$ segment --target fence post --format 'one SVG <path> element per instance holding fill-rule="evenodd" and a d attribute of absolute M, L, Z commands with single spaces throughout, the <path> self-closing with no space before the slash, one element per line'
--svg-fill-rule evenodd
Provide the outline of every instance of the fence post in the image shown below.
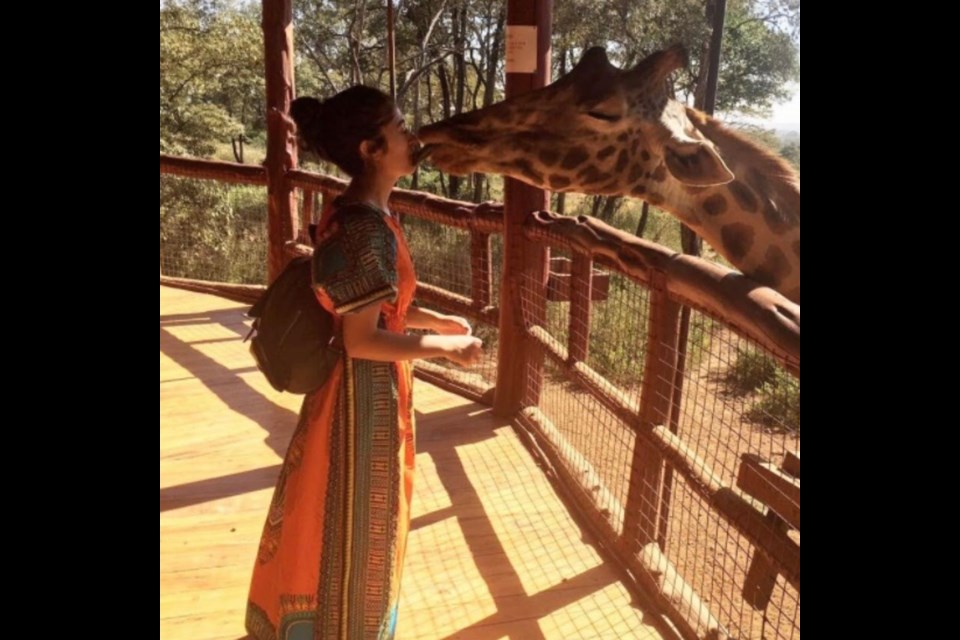
<path fill-rule="evenodd" d="M 545 248 L 526 240 L 522 224 L 529 213 L 549 208 L 548 192 L 531 187 L 511 178 L 506 178 L 504 188 L 505 215 L 503 279 L 501 289 L 498 366 L 494 411 L 498 415 L 511 418 L 522 406 L 537 405 L 542 381 L 542 351 L 526 335 L 524 309 L 530 314 L 529 320 L 541 325 L 545 312 L 547 265 L 549 253 Z M 552 26 L 552 0 L 509 0 L 507 11 L 508 30 L 513 26 L 533 25 L 537 27 L 537 67 L 533 73 L 516 73 L 507 68 L 506 81 L 506 98 L 529 92 L 550 84 L 551 58 L 550 38 Z M 532 287 L 532 299 L 523 300 L 525 286 Z"/>
<path fill-rule="evenodd" d="M 644 435 L 657 426 L 669 424 L 674 399 L 673 386 L 677 363 L 677 346 L 679 322 L 679 305 L 670 299 L 666 291 L 665 277 L 655 271 L 651 276 L 651 299 L 645 363 L 641 391 L 637 430 L 621 543 L 628 552 L 634 553 L 647 544 L 657 540 L 660 528 L 659 511 L 664 493 L 664 458 Z"/>
<path fill-rule="evenodd" d="M 262 26 L 264 37 L 267 121 L 267 150 L 266 165 L 268 196 L 268 277 L 271 282 L 279 274 L 286 262 L 284 247 L 286 242 L 295 239 L 297 221 L 296 204 L 293 192 L 286 180 L 286 172 L 294 168 L 297 162 L 297 152 L 289 121 L 280 114 L 288 114 L 294 91 L 294 56 L 291 0 L 264 0 L 262 10 Z"/>

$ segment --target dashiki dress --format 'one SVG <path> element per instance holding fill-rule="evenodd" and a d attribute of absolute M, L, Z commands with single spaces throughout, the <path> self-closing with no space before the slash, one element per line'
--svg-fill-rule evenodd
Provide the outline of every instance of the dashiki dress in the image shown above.
<path fill-rule="evenodd" d="M 344 354 L 325 384 L 304 399 L 299 422 L 287 451 L 263 531 L 252 579 L 246 618 L 247 631 L 257 640 L 390 640 L 394 636 L 401 574 L 409 524 L 414 471 L 414 424 L 412 400 L 412 363 L 356 360 Z M 325 215 L 318 231 L 313 263 L 314 286 L 321 304 L 336 315 L 338 329 L 343 316 L 371 304 L 380 304 L 380 329 L 404 334 L 406 313 L 415 295 L 416 276 L 399 221 L 373 206 L 335 201 L 335 215 Z"/>

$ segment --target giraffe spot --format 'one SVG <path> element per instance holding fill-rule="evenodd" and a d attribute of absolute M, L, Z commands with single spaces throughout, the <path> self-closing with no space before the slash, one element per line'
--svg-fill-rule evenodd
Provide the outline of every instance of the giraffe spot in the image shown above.
<path fill-rule="evenodd" d="M 721 240 L 731 260 L 735 262 L 743 259 L 750 251 L 754 243 L 755 232 L 753 228 L 743 223 L 732 223 L 721 228 Z"/>
<path fill-rule="evenodd" d="M 586 150 L 580 147 L 575 148 L 570 150 L 563 159 L 561 166 L 565 169 L 572 169 L 584 163 L 589 157 L 589 155 Z"/>
<path fill-rule="evenodd" d="M 548 179 L 550 186 L 555 189 L 562 189 L 567 187 L 571 184 L 571 180 L 565 176 L 559 175 L 554 174 L 549 176 Z"/>
<path fill-rule="evenodd" d="M 748 187 L 739 181 L 734 180 L 729 186 L 729 188 L 740 207 L 745 211 L 753 213 L 757 211 L 758 206 L 758 202 L 756 197 Z"/>
<path fill-rule="evenodd" d="M 614 146 L 608 146 L 601 150 L 597 155 L 597 159 L 601 161 L 605 160 L 608 157 L 612 155 L 616 150 Z"/>
<path fill-rule="evenodd" d="M 755 170 L 752 170 L 748 176 L 748 181 L 753 188 L 760 194 L 767 194 L 769 191 L 769 187 L 767 179 L 762 174 Z"/>
<path fill-rule="evenodd" d="M 643 150 L 641 154 L 641 157 L 644 162 L 648 162 L 651 160 L 651 156 L 649 152 L 647 150 Z"/>
<path fill-rule="evenodd" d="M 639 180 L 643 174 L 643 169 L 641 165 L 633 165 L 633 166 L 627 179 L 631 182 L 635 182 Z"/>
<path fill-rule="evenodd" d="M 520 171 L 523 176 L 537 184 L 543 184 L 543 175 L 534 170 L 529 160 L 522 158 L 514 161 L 514 166 Z"/>
<path fill-rule="evenodd" d="M 775 246 L 771 246 L 767 250 L 764 261 L 751 275 L 760 282 L 769 286 L 775 286 L 781 282 L 791 273 L 793 268 L 783 251 L 779 248 Z"/>
<path fill-rule="evenodd" d="M 621 133 L 617 138 L 618 141 L 623 142 L 627 141 L 628 137 L 628 133 Z"/>
<path fill-rule="evenodd" d="M 660 164 L 651 175 L 652 179 L 658 182 L 663 182 L 666 178 L 667 172 L 664 164 Z"/>
<path fill-rule="evenodd" d="M 768 200 L 764 203 L 763 214 L 766 224 L 774 234 L 781 235 L 793 229 L 798 226 L 798 222 L 787 217 L 776 205 L 773 201 Z"/>
<path fill-rule="evenodd" d="M 717 216 L 723 214 L 727 209 L 727 201 L 721 194 L 715 194 L 710 196 L 703 201 L 703 207 L 707 214 L 711 216 Z"/>
<path fill-rule="evenodd" d="M 604 181 L 610 179 L 610 174 L 602 173 L 594 166 L 590 166 L 578 173 L 578 178 L 581 178 L 583 184 L 592 184 Z"/>
<path fill-rule="evenodd" d="M 639 139 L 635 138 L 631 143 L 631 154 L 636 155 L 639 144 Z"/>
<path fill-rule="evenodd" d="M 628 163 L 629 157 L 625 149 L 620 151 L 615 169 L 616 173 L 621 173 L 626 167 Z"/>
<path fill-rule="evenodd" d="M 557 163 L 560 158 L 560 152 L 555 149 L 541 149 L 538 154 L 539 160 L 546 166 L 551 166 Z"/>
<path fill-rule="evenodd" d="M 800 258 L 800 240 L 796 240 L 792 245 L 792 249 L 795 254 L 797 258 Z"/>
<path fill-rule="evenodd" d="M 654 206 L 660 206 L 666 200 L 662 194 L 654 192 L 652 192 L 645 198 L 649 203 Z"/>
<path fill-rule="evenodd" d="M 632 188 L 631 193 L 636 196 L 643 196 L 646 192 L 646 187 L 643 185 L 637 185 Z"/>

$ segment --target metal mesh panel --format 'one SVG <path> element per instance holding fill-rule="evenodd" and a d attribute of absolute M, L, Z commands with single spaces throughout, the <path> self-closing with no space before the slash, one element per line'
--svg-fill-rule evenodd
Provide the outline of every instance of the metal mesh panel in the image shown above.
<path fill-rule="evenodd" d="M 613 400 L 604 402 L 588 389 L 582 378 L 548 358 L 544 362 L 538 407 L 559 431 L 563 446 L 571 449 L 561 454 L 575 463 L 582 455 L 598 475 L 600 484 L 585 488 L 599 498 L 599 508 L 611 510 L 616 528 L 622 527 L 622 512 L 626 502 L 635 437 L 632 426 L 612 409 L 611 404 L 637 408 L 642 380 L 649 299 L 647 289 L 623 276 L 594 267 L 589 322 L 583 315 L 571 314 L 576 305 L 585 305 L 586 275 L 571 273 L 573 254 L 555 249 L 551 256 L 551 271 L 545 289 L 535 284 L 530 277 L 525 278 L 523 290 L 524 315 L 527 326 L 538 323 L 537 310 L 545 309 L 542 325 L 553 339 L 565 348 L 570 356 L 583 355 L 575 344 L 588 345 L 585 362 L 594 370 L 593 384 Z M 538 361 L 529 363 L 528 385 L 538 378 Z"/>
<path fill-rule="evenodd" d="M 406 215 L 404 219 L 404 231 L 415 262 L 418 281 L 441 287 L 463 296 L 471 297 L 471 243 L 469 231 Z"/>
<path fill-rule="evenodd" d="M 800 637 L 800 594 L 779 575 L 776 579 L 776 584 L 765 611 L 757 611 L 745 602 L 742 592 L 748 570 L 756 552 L 742 536 L 683 482 L 678 480 L 674 485 L 671 502 L 671 517 L 666 549 L 667 555 L 682 577 L 704 601 L 705 605 L 733 637 L 758 639 L 777 638 L 791 639 Z"/>
<path fill-rule="evenodd" d="M 266 188 L 254 186 L 227 185 L 218 182 L 160 175 L 160 271 L 164 275 L 222 282 L 261 284 L 266 282 L 267 249 L 267 221 Z"/>
<path fill-rule="evenodd" d="M 418 282 L 428 284 L 465 297 L 472 298 L 473 267 L 471 257 L 471 234 L 468 230 L 446 226 L 435 222 L 408 215 L 404 217 L 404 229 L 417 272 Z M 470 318 L 475 334 L 484 342 L 484 356 L 481 363 L 469 369 L 464 369 L 447 360 L 432 360 L 432 364 L 447 368 L 447 374 L 456 380 L 478 384 L 492 385 L 496 382 L 498 337 L 498 328 Z M 502 244 L 500 236 L 491 236 L 491 260 L 484 275 L 491 284 L 490 305 L 498 305 L 500 262 L 502 258 Z M 426 302 L 417 301 L 425 307 L 446 313 L 458 313 L 456 309 L 444 308 L 432 301 Z"/>
<path fill-rule="evenodd" d="M 649 443 L 636 459 L 641 465 L 634 469 L 635 440 L 629 412 L 640 410 L 651 310 L 651 292 L 644 286 L 614 272 L 599 283 L 595 270 L 589 323 L 576 311 L 575 290 L 583 286 L 582 275 L 549 276 L 545 288 L 528 273 L 523 285 L 523 310 L 526 327 L 542 326 L 550 336 L 541 338 L 570 360 L 564 367 L 550 359 L 528 363 L 528 398 L 539 398 L 539 407 L 559 433 L 549 434 L 575 477 L 583 477 L 584 457 L 600 482 L 580 489 L 600 496 L 597 508 L 639 519 L 638 527 L 653 537 L 639 541 L 638 548 L 655 539 L 679 577 L 695 595 L 679 609 L 701 607 L 737 638 L 799 638 L 799 592 L 760 559 L 751 541 L 689 485 L 686 479 Z M 695 310 L 680 315 L 681 353 L 661 345 L 663 364 L 655 394 L 670 393 L 679 383 L 682 399 L 663 426 L 679 437 L 695 473 L 714 478 L 719 486 L 733 491 L 742 504 L 767 514 L 765 527 L 783 532 L 790 527 L 737 483 L 744 457 L 749 454 L 779 465 L 790 451 L 799 451 L 799 382 L 749 340 L 743 339 L 723 322 Z M 595 374 L 588 389 L 582 372 L 571 370 L 570 363 L 584 356 L 584 336 L 590 337 L 585 360 Z M 554 250 L 552 269 L 569 274 L 571 254 Z M 757 575 L 766 575 L 767 597 L 757 599 Z M 743 594 L 748 583 L 752 589 L 755 609 Z M 789 531 L 790 538 L 799 545 L 799 531 Z M 678 592 L 683 585 L 669 584 L 667 591 Z M 669 408 L 671 398 L 660 398 L 661 405 Z"/>
<path fill-rule="evenodd" d="M 608 410 L 584 388 L 568 378 L 564 371 L 548 359 L 544 366 L 544 377 L 540 401 L 540 409 L 559 431 L 563 439 L 556 443 L 562 456 L 569 460 L 583 455 L 597 473 L 602 483 L 584 487 L 598 503 L 598 508 L 610 511 L 612 524 L 618 532 L 622 527 L 623 506 L 626 502 L 630 464 L 633 454 L 635 437 L 630 427 Z M 572 468 L 572 472 L 579 473 L 579 468 Z"/>
<path fill-rule="evenodd" d="M 799 381 L 778 365 L 776 361 L 750 341 L 741 337 L 720 321 L 695 310 L 689 313 L 687 348 L 676 360 L 682 363 L 682 400 L 670 427 L 699 461 L 697 473 L 709 473 L 724 487 L 729 487 L 767 516 L 766 524 L 770 530 L 790 528 L 763 504 L 738 487 L 738 476 L 747 454 L 757 455 L 778 466 L 789 452 L 799 452 Z M 736 638 L 799 638 L 799 593 L 773 570 L 759 571 L 775 583 L 768 601 L 757 610 L 743 596 L 748 574 L 757 552 L 746 538 L 699 495 L 693 492 L 679 474 L 668 471 L 668 488 L 660 508 L 662 546 L 672 563 L 709 609 Z M 788 534 L 799 545 L 799 530 Z M 670 358 L 679 354 L 667 351 Z"/>

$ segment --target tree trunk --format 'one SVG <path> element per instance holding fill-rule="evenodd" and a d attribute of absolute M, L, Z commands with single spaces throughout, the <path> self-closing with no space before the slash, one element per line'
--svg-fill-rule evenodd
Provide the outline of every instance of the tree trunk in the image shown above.
<path fill-rule="evenodd" d="M 495 88 L 500 49 L 502 44 L 505 18 L 505 12 L 502 8 L 498 16 L 493 41 L 489 50 L 488 66 L 486 72 L 486 83 L 483 104 L 484 107 L 491 105 L 495 99 Z"/>
<path fill-rule="evenodd" d="M 443 117 L 448 118 L 452 116 L 452 105 L 450 85 L 445 62 L 438 65 L 438 73 L 440 84 L 442 103 Z M 445 195 L 449 198 L 456 198 L 455 191 L 457 184 L 456 177 L 450 175 L 449 186 L 444 188 Z M 445 184 L 441 175 L 441 185 Z"/>
<path fill-rule="evenodd" d="M 466 41 L 466 7 L 462 5 L 453 11 L 454 33 L 454 107 L 454 115 L 459 115 L 463 110 L 465 93 L 466 77 L 465 51 Z M 449 197 L 456 200 L 459 196 L 462 179 L 458 176 L 450 175 L 449 180 Z"/>
<path fill-rule="evenodd" d="M 619 205 L 622 199 L 622 196 L 607 196 L 600 216 L 600 219 L 609 224 L 611 224 L 615 213 L 619 209 Z"/>
<path fill-rule="evenodd" d="M 649 203 L 643 200 L 640 218 L 635 235 L 639 237 L 643 237 L 649 220 Z"/>
<path fill-rule="evenodd" d="M 236 162 L 241 164 L 244 162 L 243 158 L 244 154 L 243 147 L 243 137 L 242 135 L 237 138 L 231 137 L 231 144 L 234 157 Z"/>

